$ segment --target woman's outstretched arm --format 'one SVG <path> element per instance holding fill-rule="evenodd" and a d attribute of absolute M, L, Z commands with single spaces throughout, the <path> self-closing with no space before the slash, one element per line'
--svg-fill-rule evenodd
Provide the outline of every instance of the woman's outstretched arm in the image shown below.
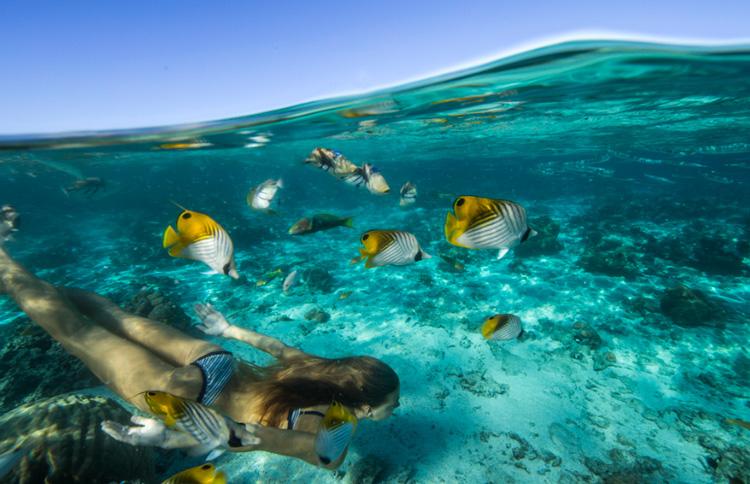
<path fill-rule="evenodd" d="M 279 340 L 275 338 L 261 334 L 251 330 L 232 325 L 226 320 L 224 316 L 209 304 L 195 304 L 195 310 L 201 320 L 201 324 L 196 327 L 207 334 L 239 340 L 269 354 L 279 360 L 303 356 L 308 356 L 303 352 L 296 348 L 286 345 Z"/>

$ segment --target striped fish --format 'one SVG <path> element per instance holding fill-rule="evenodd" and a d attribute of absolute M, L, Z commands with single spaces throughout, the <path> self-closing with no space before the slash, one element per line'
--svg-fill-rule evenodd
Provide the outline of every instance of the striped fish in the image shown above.
<path fill-rule="evenodd" d="M 172 428 L 188 433 L 206 449 L 210 449 L 225 446 L 230 439 L 230 429 L 224 417 L 210 408 L 196 402 L 178 397 L 165 392 L 149 391 L 144 394 L 144 398 L 152 413 L 163 419 L 167 427 Z"/>
<path fill-rule="evenodd" d="M 269 179 L 249 191 L 246 197 L 247 205 L 251 207 L 254 210 L 266 212 L 270 212 L 270 206 L 279 189 L 283 188 L 283 183 L 281 179 L 277 180 Z"/>
<path fill-rule="evenodd" d="M 360 249 L 361 259 L 368 258 L 365 267 L 369 268 L 390 265 L 406 265 L 432 257 L 422 250 L 415 236 L 408 232 L 393 230 L 370 230 L 362 235 L 360 239 L 364 247 Z"/>
<path fill-rule="evenodd" d="M 180 472 L 163 481 L 162 484 L 227 484 L 226 475 L 222 472 L 217 470 L 214 464 L 206 463 L 205 464 L 188 469 Z"/>
<path fill-rule="evenodd" d="M 538 234 L 527 225 L 527 218 L 525 209 L 520 205 L 512 201 L 468 196 L 459 196 L 453 204 L 454 213 L 447 213 L 445 225 L 445 237 L 451 244 L 472 249 L 494 248 L 499 250 L 498 259 L 504 257 L 510 249 Z"/>
<path fill-rule="evenodd" d="M 363 187 L 367 188 L 372 194 L 380 195 L 388 193 L 390 189 L 385 179 L 378 169 L 370 164 L 366 163 L 361 167 L 359 167 L 354 171 L 347 175 L 342 177 L 345 182 L 358 188 Z"/>
<path fill-rule="evenodd" d="M 374 194 L 383 194 L 388 193 L 390 189 L 385 179 L 378 169 L 370 164 L 366 163 L 360 167 L 357 166 L 346 158 L 339 152 L 325 148 L 315 148 L 305 161 L 305 163 L 321 169 L 341 180 L 356 187 L 364 187 Z"/>
<path fill-rule="evenodd" d="M 400 188 L 400 206 L 406 206 L 416 203 L 417 191 L 416 185 L 408 181 Z"/>
<path fill-rule="evenodd" d="M 315 148 L 304 162 L 310 165 L 321 169 L 338 178 L 344 179 L 361 169 L 337 151 L 326 148 Z"/>
<path fill-rule="evenodd" d="M 510 314 L 497 314 L 487 318 L 484 322 L 481 328 L 481 333 L 486 339 L 499 340 L 511 340 L 516 338 L 522 333 L 521 320 L 517 316 Z"/>
<path fill-rule="evenodd" d="M 315 445 L 315 450 L 317 455 L 321 462 L 325 465 L 335 462 L 343 456 L 347 449 L 353 437 L 357 425 L 357 421 L 356 417 L 338 402 L 333 402 L 322 419 L 316 438 Z"/>
<path fill-rule="evenodd" d="M 235 279 L 239 278 L 233 255 L 234 250 L 232 241 L 228 233 L 208 215 L 184 209 L 177 219 L 177 231 L 169 225 L 163 234 L 163 247 L 169 249 L 169 256 L 185 258 L 202 262 L 209 266 L 213 272 L 230 276 Z"/>

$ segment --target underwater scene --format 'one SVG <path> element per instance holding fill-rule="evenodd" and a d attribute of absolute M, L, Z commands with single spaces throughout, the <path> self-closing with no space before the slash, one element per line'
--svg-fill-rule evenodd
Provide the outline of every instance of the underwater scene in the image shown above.
<path fill-rule="evenodd" d="M 750 50 L 746 47 L 695 47 L 628 42 L 579 41 L 547 46 L 463 71 L 364 95 L 318 101 L 242 118 L 167 128 L 0 138 L 0 281 L 0 413 L 0 481 L 9 482 L 296 482 L 332 483 L 573 482 L 750 482 L 750 136 Z M 322 366 L 321 359 L 290 367 L 310 355 L 330 359 L 360 356 L 382 371 L 370 382 L 366 368 Z M 175 364 L 165 355 L 187 343 L 211 349 Z M 137 361 L 144 352 L 169 371 L 166 380 Z M 251 381 L 248 392 L 237 390 L 243 360 Z M 128 319 L 125 313 L 161 322 L 158 336 L 144 319 Z M 159 442 L 131 429 L 159 429 Z M 266 390 L 282 397 L 265 407 Z M 128 321 L 144 325 L 126 335 Z M 271 413 L 249 411 L 259 405 Z"/>

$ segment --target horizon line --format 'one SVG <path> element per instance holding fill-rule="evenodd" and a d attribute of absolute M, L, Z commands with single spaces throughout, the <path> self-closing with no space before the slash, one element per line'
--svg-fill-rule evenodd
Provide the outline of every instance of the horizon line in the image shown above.
<path fill-rule="evenodd" d="M 620 42 L 649 45 L 659 48 L 686 49 L 697 48 L 714 49 L 731 48 L 732 50 L 750 46 L 750 38 L 720 39 L 710 39 L 658 36 L 614 31 L 586 29 L 521 42 L 492 54 L 475 58 L 443 68 L 409 77 L 391 83 L 379 84 L 363 89 L 326 94 L 286 105 L 251 113 L 203 121 L 111 129 L 78 130 L 8 134 L 0 134 L 0 146 L 9 142 L 20 143 L 27 141 L 60 141 L 90 137 L 107 138 L 141 133 L 145 135 L 152 132 L 164 134 L 172 132 L 176 135 L 180 133 L 213 126 L 230 124 L 234 120 L 238 121 L 250 118 L 268 116 L 277 112 L 311 104 L 333 104 L 354 98 L 401 90 L 434 83 L 446 77 L 456 77 L 479 71 L 491 65 L 547 48 L 561 47 L 580 42 Z"/>

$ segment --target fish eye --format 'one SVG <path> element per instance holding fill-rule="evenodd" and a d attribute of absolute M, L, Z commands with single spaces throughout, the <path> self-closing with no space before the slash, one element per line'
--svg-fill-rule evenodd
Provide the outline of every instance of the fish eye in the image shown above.
<path fill-rule="evenodd" d="M 183 219 L 188 219 L 192 217 L 191 213 L 187 212 L 185 212 L 182 216 Z"/>
<path fill-rule="evenodd" d="M 205 464 L 200 468 L 203 470 L 210 470 L 212 466 L 209 464 Z"/>
<path fill-rule="evenodd" d="M 456 201 L 455 205 L 458 207 L 462 206 L 465 202 L 465 200 L 462 196 L 462 198 L 460 198 Z"/>
<path fill-rule="evenodd" d="M 154 392 L 147 392 L 147 395 L 150 396 L 156 396 L 156 393 Z"/>
<path fill-rule="evenodd" d="M 368 239 L 369 237 L 369 233 L 366 233 L 362 236 L 361 240 L 364 241 Z"/>

